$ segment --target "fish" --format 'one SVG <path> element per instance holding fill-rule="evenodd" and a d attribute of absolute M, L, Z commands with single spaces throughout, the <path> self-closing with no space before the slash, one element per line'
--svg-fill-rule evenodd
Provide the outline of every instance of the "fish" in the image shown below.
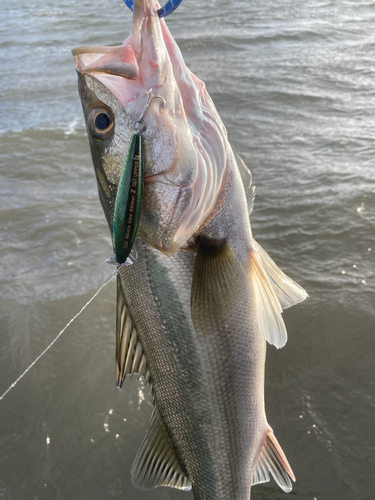
<path fill-rule="evenodd" d="M 88 46 L 73 49 L 78 75 L 78 85 L 101 203 L 113 238 L 116 203 L 128 195 L 120 180 L 129 162 L 128 152 L 136 132 L 142 137 L 142 202 L 137 213 L 138 223 L 131 253 L 117 273 L 116 338 L 117 385 L 121 387 L 126 377 L 135 375 L 150 386 L 153 404 L 151 420 L 131 469 L 132 482 L 137 488 L 148 489 L 163 486 L 192 491 L 195 500 L 249 500 L 253 485 L 269 481 L 271 475 L 283 491 L 290 492 L 295 475 L 265 415 L 264 390 L 266 348 L 267 342 L 281 349 L 288 339 L 281 311 L 307 298 L 305 290 L 284 274 L 253 237 L 250 222 L 255 190 L 251 188 L 248 202 L 238 163 L 228 140 L 227 131 L 203 82 L 188 69 L 166 22 L 157 15 L 158 3 L 154 0 L 135 0 L 131 32 L 122 45 L 112 47 Z M 142 131 L 135 130 L 142 117 Z"/>

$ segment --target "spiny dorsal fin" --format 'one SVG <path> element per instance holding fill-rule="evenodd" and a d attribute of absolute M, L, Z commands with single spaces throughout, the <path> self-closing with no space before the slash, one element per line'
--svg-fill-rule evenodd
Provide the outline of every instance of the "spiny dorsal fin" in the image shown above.
<path fill-rule="evenodd" d="M 252 186 L 249 188 L 248 203 L 248 209 L 249 215 L 250 215 L 254 207 L 254 203 L 256 194 L 256 186 Z"/>
<path fill-rule="evenodd" d="M 240 307 L 247 292 L 248 284 L 245 271 L 232 249 L 226 240 L 217 241 L 206 237 L 200 237 L 199 245 L 194 267 L 191 296 L 191 312 L 194 325 L 197 332 L 202 335 L 216 332 L 233 318 Z"/>
<path fill-rule="evenodd" d="M 253 240 L 253 248 L 250 253 L 250 263 L 251 275 L 257 300 L 257 306 L 259 326 L 267 341 L 278 348 L 283 347 L 287 341 L 287 334 L 284 322 L 281 315 L 283 309 L 304 300 L 307 296 L 306 292 L 298 285 L 285 275 L 276 265 L 264 250 Z"/>
<path fill-rule="evenodd" d="M 255 470 L 252 475 L 252 485 L 267 482 L 270 480 L 269 473 L 270 471 L 278 486 L 286 492 L 290 492 L 292 489 L 292 484 L 290 478 L 295 482 L 295 477 L 293 472 L 284 453 L 273 432 L 272 428 L 269 425 L 266 432 L 266 438 L 259 455 Z"/>
<path fill-rule="evenodd" d="M 236 157 L 242 180 L 244 187 L 248 205 L 248 210 L 249 216 L 253 210 L 254 204 L 256 186 L 252 186 L 252 175 L 250 169 L 246 165 L 244 161 L 240 155 L 237 152 L 235 155 Z"/>
<path fill-rule="evenodd" d="M 138 374 L 137 381 L 140 376 L 144 378 L 145 384 L 150 383 L 150 373 L 147 364 L 146 357 L 141 344 L 138 338 L 137 332 L 133 324 L 127 309 L 121 287 L 121 280 L 119 274 L 117 277 L 117 295 L 116 318 L 116 357 L 117 379 L 117 386 L 121 387 L 127 375 Z"/>
<path fill-rule="evenodd" d="M 290 278 L 284 274 L 271 258 L 265 250 L 253 239 L 252 241 L 254 248 L 258 255 L 258 257 L 262 264 L 263 268 L 272 284 L 273 288 L 282 308 L 285 309 L 303 301 L 309 296 L 304 289 Z"/>
<path fill-rule="evenodd" d="M 135 486 L 142 489 L 148 489 L 155 488 L 159 486 L 167 486 L 183 490 L 190 490 L 192 485 L 190 481 L 184 473 L 180 465 L 164 424 L 156 407 L 155 406 L 146 435 L 137 454 L 131 470 L 132 481 Z"/>

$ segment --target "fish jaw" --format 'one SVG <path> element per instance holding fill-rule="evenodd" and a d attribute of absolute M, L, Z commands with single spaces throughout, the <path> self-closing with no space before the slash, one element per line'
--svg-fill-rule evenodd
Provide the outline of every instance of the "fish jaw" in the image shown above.
<path fill-rule="evenodd" d="M 120 175 L 131 137 L 134 132 L 133 123 L 140 118 L 149 90 L 164 99 L 165 105 L 159 100 L 152 100 L 144 117 L 145 128 L 142 132 L 144 147 L 145 188 L 139 234 L 147 243 L 169 255 L 185 245 L 199 229 L 212 212 L 223 188 L 227 169 L 228 144 L 226 130 L 204 85 L 186 66 L 180 52 L 163 19 L 159 19 L 157 12 L 159 4 L 153 0 L 136 0 L 134 6 L 133 25 L 130 35 L 120 47 L 82 47 L 72 50 L 76 59 L 80 85 L 80 92 L 101 199 L 110 227 L 113 219 L 114 200 Z M 108 108 L 113 116 L 113 133 L 102 142 L 92 134 L 90 114 L 100 107 Z"/>

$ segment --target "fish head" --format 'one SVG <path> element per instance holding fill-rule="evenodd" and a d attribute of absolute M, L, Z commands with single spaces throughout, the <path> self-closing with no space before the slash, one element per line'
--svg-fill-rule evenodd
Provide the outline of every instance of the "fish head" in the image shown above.
<path fill-rule="evenodd" d="M 79 83 L 79 91 L 87 127 L 100 198 L 109 226 L 112 233 L 115 202 L 118 184 L 130 142 L 146 104 L 149 92 L 163 99 L 152 99 L 142 119 L 144 126 L 141 132 L 144 151 L 144 186 L 142 208 L 138 234 L 146 243 L 170 255 L 180 248 L 187 247 L 202 224 L 213 210 L 223 188 L 226 171 L 229 145 L 225 128 L 203 83 L 186 66 L 179 49 L 163 20 L 158 17 L 157 11 L 159 4 L 154 0 L 135 0 L 131 33 L 121 46 L 111 47 L 78 47 L 72 51 L 76 60 Z"/>

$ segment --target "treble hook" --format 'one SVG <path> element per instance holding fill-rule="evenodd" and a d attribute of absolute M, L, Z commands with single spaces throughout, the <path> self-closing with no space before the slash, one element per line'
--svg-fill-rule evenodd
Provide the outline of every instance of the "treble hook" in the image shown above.
<path fill-rule="evenodd" d="M 164 7 L 161 8 L 157 11 L 158 13 L 159 18 L 165 17 L 172 13 L 179 6 L 182 1 L 183 0 L 168 0 Z M 134 5 L 134 0 L 124 0 L 125 4 L 129 7 L 129 9 L 133 11 Z"/>
<path fill-rule="evenodd" d="M 147 94 L 147 99 L 141 115 L 138 120 L 137 120 L 133 123 L 133 127 L 136 131 L 138 133 L 142 132 L 145 128 L 145 124 L 143 120 L 145 114 L 149 106 L 149 105 L 153 99 L 160 99 L 162 102 L 162 106 L 166 105 L 165 104 L 165 100 L 163 97 L 159 96 L 155 96 L 151 97 L 152 93 L 152 89 L 150 89 Z"/>

